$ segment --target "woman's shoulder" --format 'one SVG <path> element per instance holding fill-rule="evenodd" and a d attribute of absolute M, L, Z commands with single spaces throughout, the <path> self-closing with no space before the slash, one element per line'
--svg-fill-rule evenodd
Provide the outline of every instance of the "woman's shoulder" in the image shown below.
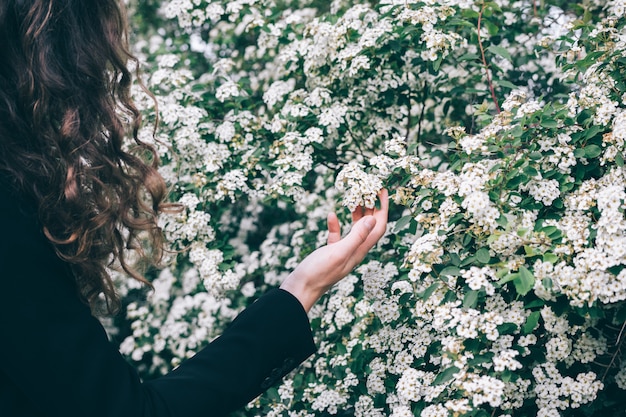
<path fill-rule="evenodd" d="M 15 223 L 25 223 L 35 226 L 39 223 L 37 213 L 36 204 L 30 199 L 25 196 L 7 173 L 0 171 L 0 223 L 18 225 Z"/>
<path fill-rule="evenodd" d="M 0 237 L 0 257 L 5 268 L 7 262 L 12 264 L 18 259 L 28 258 L 39 263 L 47 259 L 56 258 L 52 246 L 44 234 L 38 215 L 36 204 L 20 193 L 5 174 L 0 173 L 0 229 L 2 233 Z"/>

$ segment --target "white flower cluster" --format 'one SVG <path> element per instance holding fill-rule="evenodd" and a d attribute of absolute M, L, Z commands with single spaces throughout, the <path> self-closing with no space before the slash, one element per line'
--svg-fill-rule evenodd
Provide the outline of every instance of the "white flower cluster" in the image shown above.
<path fill-rule="evenodd" d="M 191 242 L 198 241 L 211 242 L 215 237 L 215 232 L 211 225 L 211 217 L 209 213 L 198 209 L 200 201 L 196 195 L 191 193 L 186 193 L 177 202 L 183 206 L 183 211 L 170 213 L 168 212 L 161 214 L 159 221 L 159 225 L 162 229 L 168 241 L 172 243 L 175 247 L 182 248 L 186 247 Z"/>
<path fill-rule="evenodd" d="M 397 266 L 392 263 L 388 263 L 383 265 L 378 261 L 372 261 L 357 268 L 356 272 L 360 273 L 363 284 L 363 289 L 365 296 L 374 299 L 383 299 L 387 296 L 385 290 L 389 285 L 390 281 L 399 274 Z"/>
<path fill-rule="evenodd" d="M 224 7 L 217 2 L 202 0 L 170 0 L 162 4 L 161 9 L 164 16 L 168 18 L 177 18 L 180 27 L 188 29 L 191 27 L 200 27 L 207 21 L 215 23 L 226 13 Z M 240 5 L 243 2 L 232 2 Z"/>
<path fill-rule="evenodd" d="M 405 262 L 411 265 L 413 270 L 417 272 L 415 275 L 409 275 L 413 280 L 417 280 L 421 273 L 429 273 L 432 269 L 432 265 L 441 262 L 444 251 L 442 247 L 442 244 L 445 239 L 445 235 L 441 235 L 436 232 L 434 233 L 427 233 L 415 240 L 406 258 Z"/>
<path fill-rule="evenodd" d="M 466 281 L 469 287 L 473 290 L 484 290 L 487 295 L 494 295 L 495 289 L 493 282 L 497 280 L 495 273 L 491 268 L 487 267 L 480 268 L 476 267 L 471 267 L 470 269 L 462 272 L 461 275 Z"/>
<path fill-rule="evenodd" d="M 596 375 L 591 372 L 578 374 L 575 379 L 568 376 L 563 376 L 555 366 L 550 362 L 535 367 L 532 372 L 537 384 L 534 389 L 536 396 L 536 401 L 539 409 L 538 416 L 546 416 L 559 415 L 558 410 L 565 410 L 571 407 L 577 408 L 584 404 L 594 400 L 599 390 L 603 389 L 603 383 L 597 380 Z"/>
<path fill-rule="evenodd" d="M 216 336 L 216 314 L 219 310 L 225 317 L 233 317 L 237 312 L 230 309 L 228 300 L 220 300 L 205 292 L 200 292 L 192 296 L 179 296 L 183 294 L 188 294 L 197 289 L 200 281 L 196 270 L 189 270 L 181 279 L 174 276 L 170 270 L 166 268 L 153 283 L 155 289 L 150 298 L 152 307 L 141 306 L 134 302 L 127 306 L 127 316 L 131 321 L 132 334 L 123 341 L 120 346 L 121 353 L 128 355 L 135 361 L 140 361 L 146 353 L 150 352 L 152 360 L 150 367 L 152 371 L 165 372 L 172 367 L 179 365 L 182 359 L 191 357 L 209 340 Z M 158 355 L 167 348 L 172 354 L 171 363 L 167 363 Z"/>
<path fill-rule="evenodd" d="M 339 190 L 344 192 L 343 203 L 350 211 L 354 211 L 357 207 L 374 208 L 379 191 L 383 188 L 381 179 L 377 176 L 365 172 L 362 165 L 355 161 L 352 161 L 342 169 L 337 176 L 335 183 L 335 187 Z"/>

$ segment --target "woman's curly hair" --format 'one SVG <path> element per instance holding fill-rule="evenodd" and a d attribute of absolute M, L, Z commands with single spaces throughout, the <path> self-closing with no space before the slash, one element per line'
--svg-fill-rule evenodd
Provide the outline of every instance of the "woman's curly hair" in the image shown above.
<path fill-rule="evenodd" d="M 130 96 L 132 75 L 127 66 L 129 61 L 136 61 L 129 51 L 125 13 L 117 0 L 1 0 L 0 8 L 0 167 L 25 197 L 35 202 L 44 233 L 54 246 L 58 256 L 70 264 L 81 296 L 93 307 L 102 293 L 111 312 L 120 303 L 106 268 L 115 262 L 136 279 L 147 282 L 130 264 L 125 253 L 127 249 L 141 249 L 140 240 L 147 238 L 150 250 L 141 252 L 155 260 L 160 260 L 163 243 L 156 217 L 165 200 L 167 186 L 157 171 L 158 157 L 153 147 L 139 140 L 137 134 L 142 119 Z M 125 136 L 134 139 L 130 148 L 123 144 Z"/>

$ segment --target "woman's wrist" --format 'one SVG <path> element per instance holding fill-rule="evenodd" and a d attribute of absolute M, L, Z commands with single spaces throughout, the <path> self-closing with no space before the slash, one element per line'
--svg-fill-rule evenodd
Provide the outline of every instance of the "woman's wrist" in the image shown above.
<path fill-rule="evenodd" d="M 282 289 L 290 293 L 299 300 L 307 314 L 313 306 L 325 292 L 323 288 L 315 288 L 307 283 L 305 279 L 300 279 L 292 272 L 283 282 L 280 287 Z"/>

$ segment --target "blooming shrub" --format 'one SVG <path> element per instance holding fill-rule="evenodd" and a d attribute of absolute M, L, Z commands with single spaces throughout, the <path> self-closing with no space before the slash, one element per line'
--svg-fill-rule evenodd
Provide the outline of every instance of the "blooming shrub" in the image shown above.
<path fill-rule="evenodd" d="M 126 302 L 125 316 L 118 320 L 120 347 L 147 377 L 166 372 L 214 338 L 240 310 L 282 279 L 304 256 L 325 241 L 325 214 L 336 209 L 344 220 L 356 205 L 373 206 L 378 189 L 388 187 L 393 203 L 389 231 L 362 265 L 333 289 L 309 314 L 320 351 L 284 382 L 249 404 L 239 415 L 298 416 L 332 415 L 377 416 L 580 416 L 623 412 L 626 366 L 622 349 L 626 316 L 626 173 L 624 169 L 626 130 L 626 2 L 586 2 L 584 7 L 565 2 L 440 0 L 367 2 L 295 0 L 173 1 L 143 2 L 134 6 L 138 53 L 146 63 L 144 79 L 157 98 L 160 124 L 156 138 L 151 137 L 156 114 L 150 99 L 138 89 L 136 95 L 148 121 L 141 137 L 155 141 L 164 163 L 162 171 L 184 211 L 162 217 L 162 227 L 175 248 L 169 268 L 154 275 L 154 290 L 143 303 L 131 281 L 119 280 Z"/>

